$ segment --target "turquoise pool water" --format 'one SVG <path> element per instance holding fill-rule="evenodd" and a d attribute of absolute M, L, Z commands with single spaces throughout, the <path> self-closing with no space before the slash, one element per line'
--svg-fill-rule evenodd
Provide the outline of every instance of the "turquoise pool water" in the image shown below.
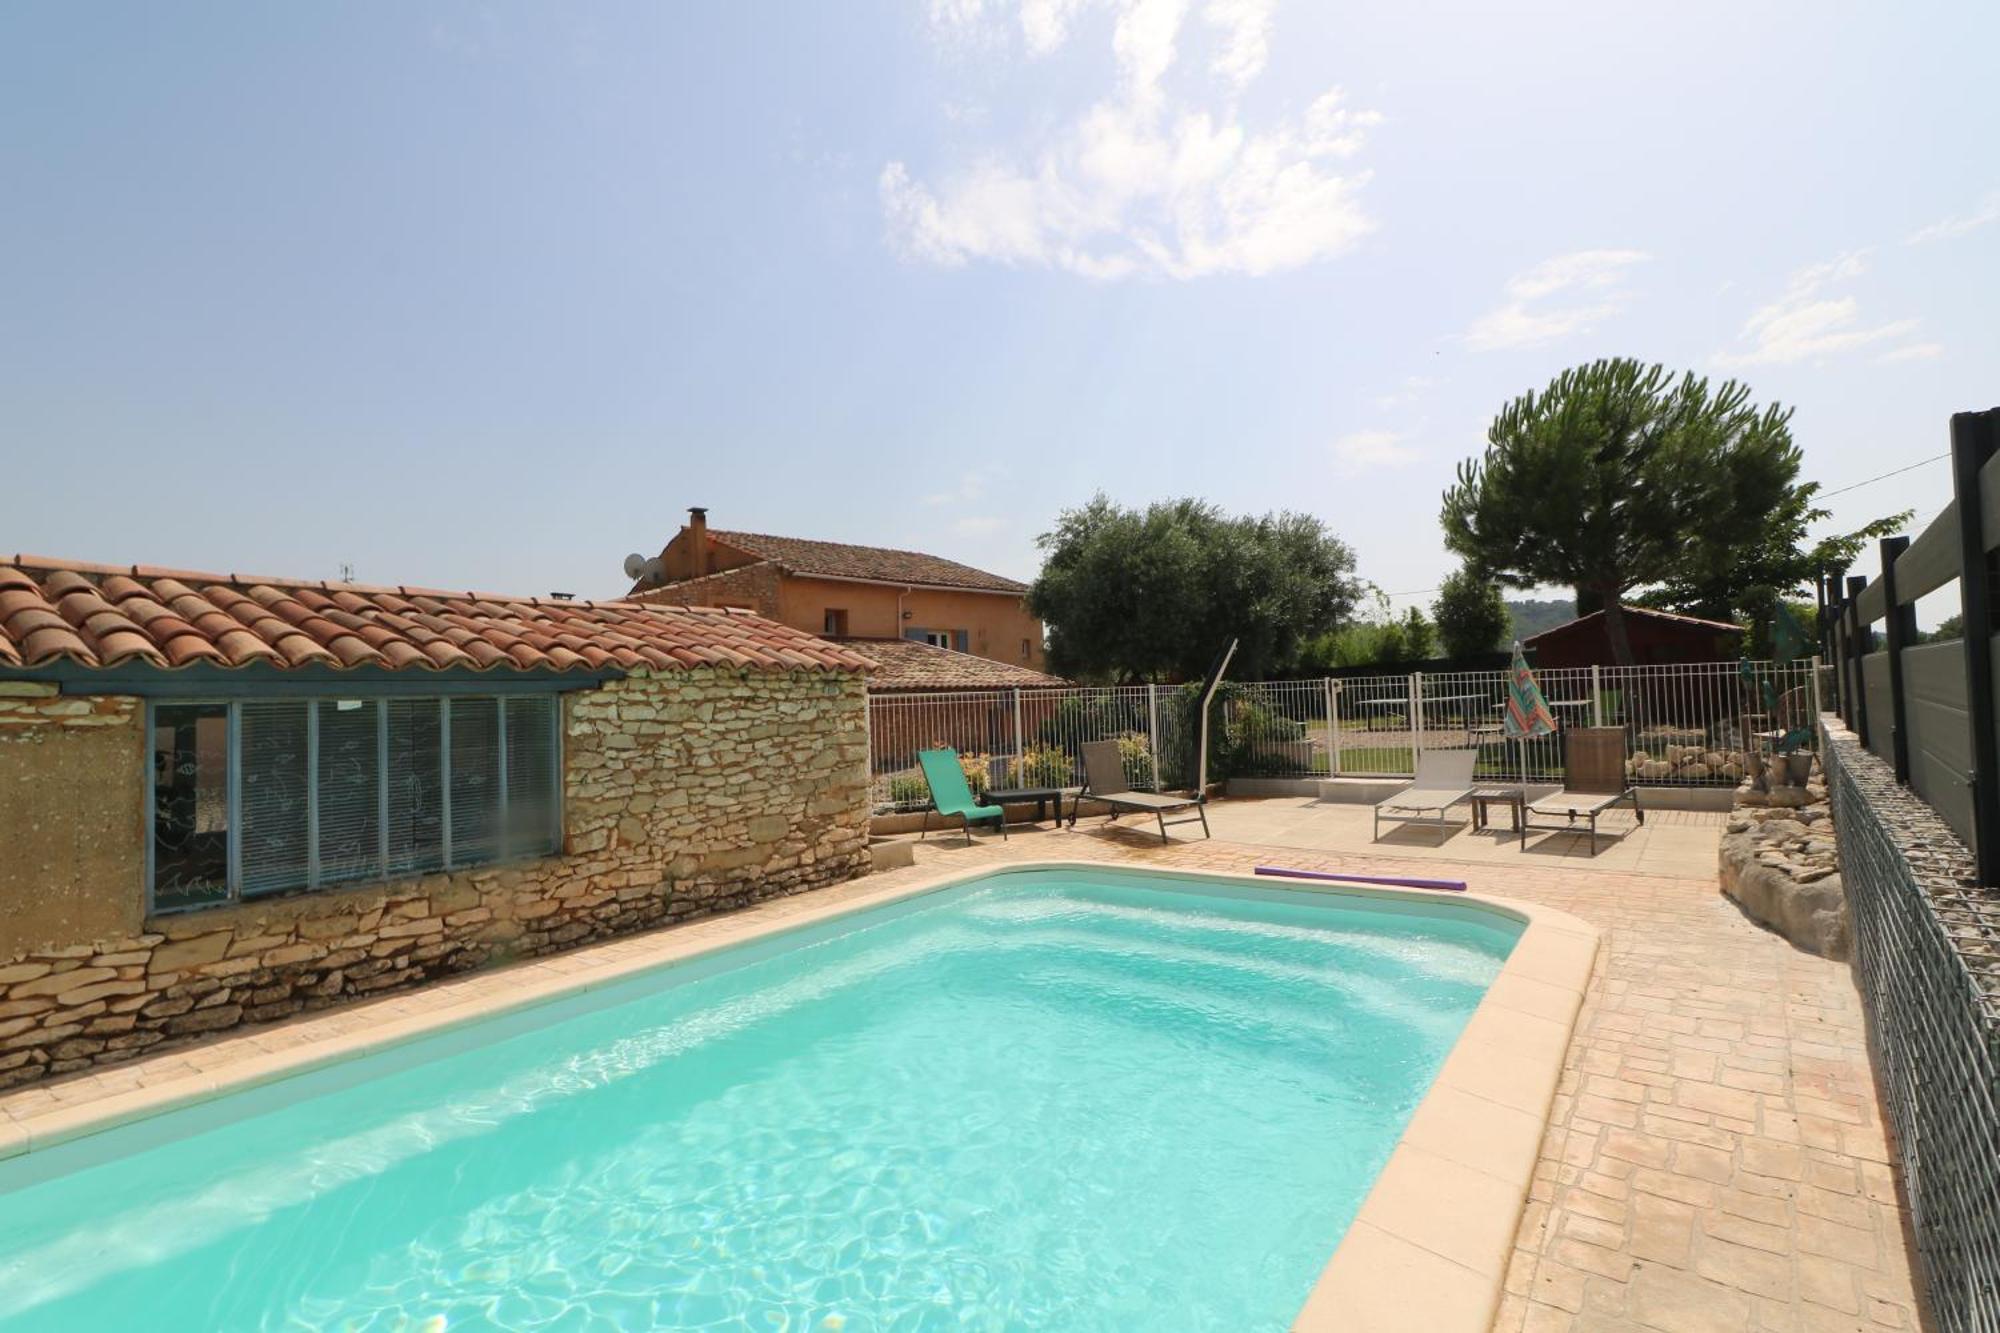
<path fill-rule="evenodd" d="M 0 1164 L 0 1329 L 484 1329 L 1281 1329 L 1296 1312 L 1520 928 L 1468 906 L 1378 907 L 1347 897 L 1101 871 L 1000 875 Z"/>

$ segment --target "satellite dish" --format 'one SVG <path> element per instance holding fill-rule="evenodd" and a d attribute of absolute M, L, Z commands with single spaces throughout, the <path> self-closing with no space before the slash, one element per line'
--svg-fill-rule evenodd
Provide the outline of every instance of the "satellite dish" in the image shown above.
<path fill-rule="evenodd" d="M 623 569 L 627 578 L 637 580 L 647 563 L 647 558 L 639 553 L 635 552 L 625 557 L 623 564 Z"/>
<path fill-rule="evenodd" d="M 662 561 L 657 557 L 643 560 L 639 577 L 649 581 L 656 582 L 664 580 L 664 569 Z"/>

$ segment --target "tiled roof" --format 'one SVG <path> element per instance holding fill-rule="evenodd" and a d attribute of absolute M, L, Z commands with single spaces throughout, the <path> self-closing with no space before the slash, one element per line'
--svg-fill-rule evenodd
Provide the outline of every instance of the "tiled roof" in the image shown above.
<path fill-rule="evenodd" d="M 710 529 L 708 534 L 713 541 L 779 564 L 792 573 L 1018 594 L 1027 592 L 1026 584 L 939 557 L 911 551 Z"/>
<path fill-rule="evenodd" d="M 1726 622 L 1721 622 L 1643 606 L 1621 604 L 1621 609 L 1626 616 L 1653 619 L 1730 633 L 1743 633 L 1742 626 Z M 1585 623 L 1602 617 L 1605 613 L 1600 610 L 1542 631 L 1523 640 L 1524 645 L 1549 635 L 1568 630 Z"/>
<path fill-rule="evenodd" d="M 1068 685 L 1063 678 L 1003 662 L 948 650 L 912 640 L 850 638 L 836 641 L 873 662 L 876 668 L 869 678 L 870 690 L 1020 688 Z"/>
<path fill-rule="evenodd" d="M 736 610 L 534 598 L 191 572 L 143 566 L 94 565 L 24 556 L 0 560 L 0 668 L 34 668 L 68 661 L 91 668 L 137 663 L 170 669 L 201 663 L 233 668 L 264 662 L 273 667 L 534 669 L 675 668 L 725 665 L 766 669 L 868 670 L 871 660 L 800 631 Z"/>

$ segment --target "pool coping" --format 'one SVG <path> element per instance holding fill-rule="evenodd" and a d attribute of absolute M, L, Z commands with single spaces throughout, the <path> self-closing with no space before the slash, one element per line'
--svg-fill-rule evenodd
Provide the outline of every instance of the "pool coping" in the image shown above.
<path fill-rule="evenodd" d="M 1292 1324 L 1295 1330 L 1486 1330 L 1498 1308 L 1507 1263 L 1571 1036 L 1597 954 L 1600 931 L 1566 912 L 1475 892 L 1452 893 L 1056 858 L 942 871 L 892 885 L 781 898 L 745 910 L 450 979 L 365 1005 L 339 1008 L 157 1057 L 162 1064 L 193 1064 L 197 1072 L 20 1116 L 0 1097 L 0 1160 L 39 1150 L 360 1057 L 425 1036 L 600 989 L 640 973 L 683 965 L 725 950 L 976 880 L 1054 870 L 1232 883 L 1311 895 L 1480 909 L 1523 923 L 1522 934 L 1470 1018 Z"/>

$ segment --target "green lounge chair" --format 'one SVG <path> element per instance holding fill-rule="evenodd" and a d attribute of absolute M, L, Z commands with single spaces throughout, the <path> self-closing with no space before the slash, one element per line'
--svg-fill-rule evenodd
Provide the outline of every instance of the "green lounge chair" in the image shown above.
<path fill-rule="evenodd" d="M 1002 806 L 982 806 L 976 803 L 956 751 L 948 748 L 921 750 L 918 756 L 932 799 L 932 810 L 926 810 L 920 840 L 927 835 L 929 818 L 933 812 L 944 817 L 961 816 L 967 844 L 971 844 L 970 827 L 973 822 L 996 821 L 1005 841 L 1006 836 L 1005 813 Z"/>

